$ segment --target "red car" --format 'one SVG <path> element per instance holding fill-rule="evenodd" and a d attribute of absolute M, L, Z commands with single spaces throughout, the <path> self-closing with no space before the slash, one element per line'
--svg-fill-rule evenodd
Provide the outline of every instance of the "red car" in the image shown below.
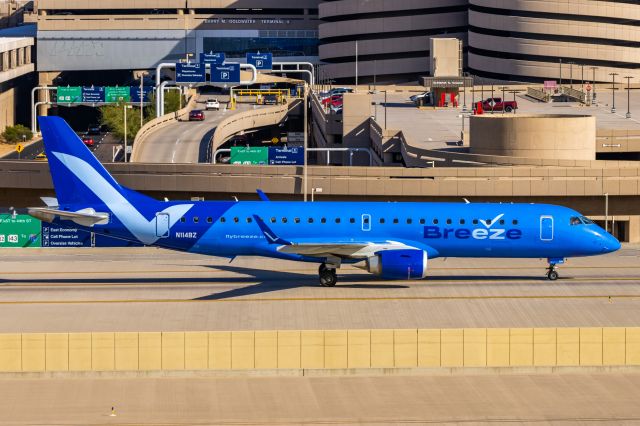
<path fill-rule="evenodd" d="M 343 95 L 341 94 L 335 94 L 337 95 L 332 95 L 332 96 L 322 100 L 323 105 L 327 106 L 331 106 L 335 102 L 340 101 L 341 103 L 343 99 Z"/>
<path fill-rule="evenodd" d="M 88 147 L 92 147 L 96 144 L 95 143 L 93 139 L 94 138 L 86 137 L 86 136 L 82 138 L 83 143 Z"/>
<path fill-rule="evenodd" d="M 189 114 L 189 121 L 204 121 L 205 119 L 204 112 L 201 110 L 192 110 Z"/>
<path fill-rule="evenodd" d="M 503 111 L 509 113 L 519 108 L 516 101 L 504 101 L 500 98 L 493 98 L 488 98 L 482 102 L 482 106 L 485 111 Z"/>

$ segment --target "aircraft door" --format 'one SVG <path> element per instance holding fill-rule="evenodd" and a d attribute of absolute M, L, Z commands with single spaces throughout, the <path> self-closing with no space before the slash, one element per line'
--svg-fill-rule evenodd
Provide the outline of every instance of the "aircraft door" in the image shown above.
<path fill-rule="evenodd" d="M 371 215 L 369 214 L 363 214 L 361 220 L 361 227 L 362 231 L 368 232 L 371 231 Z"/>
<path fill-rule="evenodd" d="M 163 238 L 168 238 L 170 233 L 170 218 L 168 213 L 156 213 L 156 237 Z"/>
<path fill-rule="evenodd" d="M 543 241 L 552 241 L 554 237 L 554 220 L 552 216 L 541 216 L 540 221 L 540 239 Z"/>

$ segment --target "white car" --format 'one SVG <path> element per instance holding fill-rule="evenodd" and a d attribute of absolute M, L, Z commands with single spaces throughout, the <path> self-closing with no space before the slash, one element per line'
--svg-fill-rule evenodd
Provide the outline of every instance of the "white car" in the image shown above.
<path fill-rule="evenodd" d="M 220 108 L 220 104 L 218 100 L 216 99 L 208 99 L 206 103 L 206 110 L 219 110 Z"/>

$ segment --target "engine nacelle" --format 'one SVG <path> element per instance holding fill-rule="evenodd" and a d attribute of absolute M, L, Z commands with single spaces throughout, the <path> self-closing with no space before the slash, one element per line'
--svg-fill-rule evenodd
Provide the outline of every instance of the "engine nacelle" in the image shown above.
<path fill-rule="evenodd" d="M 427 277 L 428 255 L 426 251 L 413 249 L 403 249 L 401 250 L 388 250 L 377 252 L 376 255 L 367 259 L 367 270 L 371 273 L 387 279 L 398 280 L 405 279 L 403 280 L 420 279 Z"/>

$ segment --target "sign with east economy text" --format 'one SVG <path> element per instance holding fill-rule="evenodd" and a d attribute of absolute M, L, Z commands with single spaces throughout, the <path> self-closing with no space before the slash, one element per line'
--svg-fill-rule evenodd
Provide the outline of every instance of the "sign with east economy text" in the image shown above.
<path fill-rule="evenodd" d="M 269 161 L 269 148 L 265 147 L 231 147 L 231 153 L 230 164 L 241 165 L 267 165 Z"/>
<path fill-rule="evenodd" d="M 205 64 L 203 63 L 177 63 L 176 66 L 176 83 L 201 83 L 206 81 Z"/>
<path fill-rule="evenodd" d="M 68 227 L 63 227 L 59 225 L 42 222 L 42 247 L 92 247 L 92 236 L 90 232 L 77 228 Z"/>
<path fill-rule="evenodd" d="M 82 87 L 78 86 L 69 86 L 65 87 L 57 87 L 57 104 L 63 104 L 80 103 L 82 99 Z"/>
<path fill-rule="evenodd" d="M 15 248 L 30 247 L 41 247 L 41 221 L 28 215 L 14 215 L 10 213 L 2 213 L 0 216 L 0 247 L 11 247 Z"/>
<path fill-rule="evenodd" d="M 106 98 L 105 97 L 105 88 L 101 86 L 93 86 L 89 87 L 82 87 L 82 103 L 104 103 Z"/>
<path fill-rule="evenodd" d="M 153 92 L 154 88 L 153 86 L 143 86 L 142 96 L 141 91 L 139 86 L 131 86 L 130 93 L 130 98 L 131 102 L 135 104 L 140 103 L 142 97 L 142 102 L 150 102 L 151 96 Z"/>
<path fill-rule="evenodd" d="M 219 83 L 236 84 L 240 83 L 241 74 L 240 73 L 240 64 L 236 64 L 214 65 L 211 66 L 211 73 L 210 78 L 212 83 Z"/>
<path fill-rule="evenodd" d="M 270 53 L 261 54 L 259 53 L 246 53 L 246 59 L 247 63 L 255 66 L 257 70 L 272 70 L 273 66 L 273 55 Z"/>
<path fill-rule="evenodd" d="M 126 102 L 124 103 L 130 102 L 130 86 L 124 86 L 120 87 L 118 86 L 116 87 L 105 87 L 105 102 L 110 103 L 119 103 Z"/>
<path fill-rule="evenodd" d="M 296 147 L 285 149 L 281 148 L 269 147 L 269 165 L 304 165 L 304 148 L 300 147 Z"/>
<path fill-rule="evenodd" d="M 202 63 L 214 65 L 221 65 L 225 63 L 226 57 L 225 53 L 200 53 L 200 62 Z"/>

